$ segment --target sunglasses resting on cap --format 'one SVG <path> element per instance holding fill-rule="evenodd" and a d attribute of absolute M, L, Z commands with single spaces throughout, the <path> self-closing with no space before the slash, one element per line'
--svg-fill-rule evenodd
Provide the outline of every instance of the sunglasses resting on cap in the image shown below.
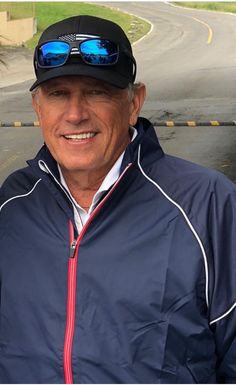
<path fill-rule="evenodd" d="M 46 42 L 37 47 L 35 56 L 36 66 L 43 68 L 51 68 L 64 65 L 67 61 L 70 55 L 80 55 L 81 59 L 87 64 L 92 65 L 111 65 L 116 64 L 118 59 L 119 53 L 119 47 L 113 42 L 109 40 L 96 38 L 97 39 L 90 39 L 78 42 L 63 42 L 58 40 Z"/>
<path fill-rule="evenodd" d="M 34 57 L 34 66 L 37 79 L 30 89 L 31 91 L 40 84 L 55 77 L 73 75 L 90 76 L 99 80 L 103 80 L 117 87 L 122 88 L 127 87 L 129 82 L 133 83 L 136 75 L 136 62 L 133 56 L 130 42 L 122 29 L 117 24 L 105 19 L 84 15 L 82 16 L 77 16 L 63 20 L 50 26 L 43 33 L 35 50 Z"/>

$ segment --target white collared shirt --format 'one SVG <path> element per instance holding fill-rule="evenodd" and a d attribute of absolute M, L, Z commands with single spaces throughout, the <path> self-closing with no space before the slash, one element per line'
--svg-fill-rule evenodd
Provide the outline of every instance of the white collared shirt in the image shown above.
<path fill-rule="evenodd" d="M 106 176 L 97 192 L 95 194 L 93 198 L 92 203 L 88 211 L 84 210 L 76 201 L 71 194 L 68 187 L 61 170 L 61 169 L 58 163 L 58 168 L 60 176 L 60 181 L 70 196 L 71 200 L 73 201 L 74 215 L 75 222 L 77 227 L 78 233 L 80 233 L 83 227 L 93 211 L 99 201 L 106 193 L 117 180 L 119 178 L 121 165 L 123 160 L 124 155 L 124 151 L 117 160 L 111 169 Z M 133 141 L 137 135 L 137 130 L 133 127 L 131 127 L 133 133 L 131 142 Z"/>

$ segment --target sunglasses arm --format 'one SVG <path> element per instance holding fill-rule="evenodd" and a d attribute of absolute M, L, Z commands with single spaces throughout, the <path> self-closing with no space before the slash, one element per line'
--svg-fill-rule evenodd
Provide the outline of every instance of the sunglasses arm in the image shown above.
<path fill-rule="evenodd" d="M 135 58 L 132 56 L 133 66 L 134 64 L 133 77 L 133 83 L 135 80 L 137 71 L 137 67 Z"/>

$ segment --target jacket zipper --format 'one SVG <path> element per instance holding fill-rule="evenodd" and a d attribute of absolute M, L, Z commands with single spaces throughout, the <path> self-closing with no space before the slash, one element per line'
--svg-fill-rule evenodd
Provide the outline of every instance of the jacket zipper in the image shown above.
<path fill-rule="evenodd" d="M 70 238 L 70 254 L 68 264 L 68 280 L 67 307 L 67 311 L 66 330 L 64 344 L 64 370 L 65 384 L 73 384 L 72 365 L 71 359 L 72 351 L 72 344 L 74 333 L 75 311 L 75 304 L 76 282 L 77 258 L 78 253 L 77 252 L 76 241 L 74 237 L 74 230 L 72 222 L 70 220 L 69 224 Z"/>
<path fill-rule="evenodd" d="M 118 184 L 123 176 L 131 165 L 130 163 L 120 176 L 109 192 L 99 204 L 95 209 L 83 228 L 78 238 L 75 239 L 73 223 L 69 220 L 70 247 L 70 254 L 68 264 L 68 278 L 67 309 L 66 328 L 64 342 L 63 362 L 64 370 L 64 376 L 65 384 L 73 384 L 72 357 L 72 350 L 75 325 L 76 299 L 76 286 L 77 274 L 78 252 L 80 243 L 89 225 L 105 203 L 115 189 Z"/>

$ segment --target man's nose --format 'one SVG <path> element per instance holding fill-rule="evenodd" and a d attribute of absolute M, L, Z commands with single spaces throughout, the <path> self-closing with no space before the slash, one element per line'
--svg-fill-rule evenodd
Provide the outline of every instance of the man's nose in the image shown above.
<path fill-rule="evenodd" d="M 88 113 L 88 107 L 85 100 L 81 97 L 76 96 L 70 99 L 68 104 L 67 107 L 66 116 L 66 120 L 70 123 L 76 125 L 85 120 L 88 119 L 89 114 Z"/>

